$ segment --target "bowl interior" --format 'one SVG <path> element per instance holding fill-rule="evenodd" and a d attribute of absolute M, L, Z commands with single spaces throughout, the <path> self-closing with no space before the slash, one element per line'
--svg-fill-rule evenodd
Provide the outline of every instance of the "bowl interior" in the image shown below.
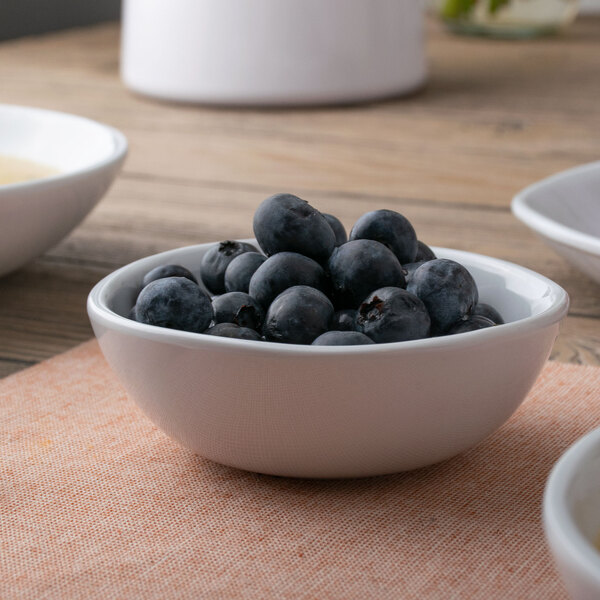
<path fill-rule="evenodd" d="M 467 252 L 435 247 L 434 251 L 438 257 L 445 257 L 461 263 L 470 271 L 477 283 L 480 294 L 480 301 L 491 304 L 500 312 L 507 323 L 523 320 L 542 313 L 557 305 L 567 295 L 560 287 L 544 277 L 527 269 L 504 261 Z M 202 256 L 213 244 L 204 244 L 168 251 L 139 260 L 116 271 L 106 279 L 99 292 L 98 301 L 100 306 L 121 316 L 126 316 L 133 305 L 145 273 L 156 266 L 171 263 L 181 264 L 190 270 L 200 281 L 199 267 Z M 252 243 L 255 240 L 244 240 Z"/>
<path fill-rule="evenodd" d="M 593 163 L 561 173 L 542 181 L 527 189 L 523 194 L 523 199 L 527 206 L 543 217 L 581 233 L 595 237 L 600 237 L 600 163 Z"/>
<path fill-rule="evenodd" d="M 120 146 L 119 136 L 115 130 L 82 117 L 34 108 L 6 105 L 0 105 L 0 155 L 23 159 L 49 166 L 63 174 L 88 168 L 111 157 Z"/>

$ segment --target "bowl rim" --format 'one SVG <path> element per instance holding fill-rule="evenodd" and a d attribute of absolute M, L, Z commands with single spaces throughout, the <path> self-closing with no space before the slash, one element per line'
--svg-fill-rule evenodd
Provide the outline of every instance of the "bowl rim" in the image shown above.
<path fill-rule="evenodd" d="M 15 112 L 40 114 L 46 116 L 52 116 L 82 123 L 103 129 L 112 138 L 113 148 L 105 157 L 86 166 L 69 170 L 38 178 L 7 184 L 0 185 L 0 198 L 7 193 L 27 188 L 28 189 L 45 186 L 49 184 L 62 183 L 70 179 L 101 170 L 124 159 L 128 151 L 128 140 L 122 132 L 111 126 L 89 118 L 66 112 L 22 105 L 0 103 L 0 111 L 7 109 Z"/>
<path fill-rule="evenodd" d="M 596 427 L 573 443 L 562 455 L 554 465 L 546 482 L 543 499 L 543 517 L 544 527 L 547 539 L 552 535 L 556 537 L 561 544 L 561 548 L 579 569 L 600 588 L 600 550 L 595 550 L 574 522 L 567 500 L 567 494 L 572 485 L 573 480 L 579 472 L 579 468 L 594 451 L 600 452 L 600 427 Z"/>
<path fill-rule="evenodd" d="M 516 270 L 546 285 L 548 289 L 546 295 L 553 295 L 553 303 L 539 313 L 503 325 L 455 335 L 381 344 L 349 346 L 317 346 L 234 339 L 163 328 L 140 323 L 119 315 L 108 307 L 104 295 L 107 287 L 126 272 L 147 263 L 148 271 L 158 259 L 166 264 L 175 262 L 173 258 L 181 252 L 208 247 L 217 242 L 190 245 L 150 255 L 127 264 L 107 275 L 96 284 L 89 293 L 87 303 L 88 314 L 93 325 L 96 321 L 111 329 L 126 332 L 137 337 L 195 348 L 205 347 L 228 348 L 262 354 L 292 356 L 373 354 L 395 352 L 429 352 L 436 349 L 455 349 L 476 346 L 495 340 L 526 336 L 533 332 L 557 323 L 568 313 L 569 299 L 567 292 L 555 282 L 536 272 L 510 262 L 470 252 L 439 247 L 431 247 L 436 254 L 450 254 L 458 259 L 468 256 L 501 269 Z M 248 239 L 240 241 L 256 242 Z"/>
<path fill-rule="evenodd" d="M 577 230 L 545 215 L 532 207 L 530 203 L 530 196 L 545 188 L 549 188 L 558 181 L 574 178 L 583 173 L 600 171 L 600 161 L 595 161 L 558 172 L 546 178 L 540 180 L 524 188 L 515 195 L 511 202 L 511 209 L 516 218 L 535 231 L 551 240 L 595 256 L 600 256 L 600 238 Z"/>

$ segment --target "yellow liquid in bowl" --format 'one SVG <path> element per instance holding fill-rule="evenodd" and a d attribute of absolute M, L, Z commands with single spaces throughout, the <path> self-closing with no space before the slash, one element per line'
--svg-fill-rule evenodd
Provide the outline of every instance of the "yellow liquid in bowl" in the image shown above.
<path fill-rule="evenodd" d="M 28 181 L 47 177 L 58 174 L 59 170 L 50 166 L 23 159 L 2 155 L 0 155 L 0 185 L 4 185 Z"/>

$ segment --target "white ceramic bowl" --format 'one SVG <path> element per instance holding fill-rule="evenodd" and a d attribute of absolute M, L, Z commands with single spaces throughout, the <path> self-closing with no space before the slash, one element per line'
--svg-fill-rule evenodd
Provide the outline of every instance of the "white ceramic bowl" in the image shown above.
<path fill-rule="evenodd" d="M 121 70 L 124 83 L 134 91 L 163 99 L 191 102 L 262 105 L 312 104 L 362 101 L 409 92 L 422 85 L 426 77 L 426 67 L 423 25 L 423 8 L 418 0 L 168 0 L 125 0 L 123 7 Z"/>
<path fill-rule="evenodd" d="M 600 549 L 594 546 L 600 539 L 600 427 L 587 434 L 568 449 L 555 465 L 548 479 L 544 496 L 543 514 L 546 537 L 559 571 L 570 595 L 575 600 L 597 600 L 600 596 Z"/>
<path fill-rule="evenodd" d="M 127 150 L 127 141 L 119 131 L 90 120 L 69 114 L 21 106 L 0 105 L 0 154 L 44 164 L 57 170 L 58 174 L 38 179 L 0 186 L 0 276 L 21 267 L 56 244 L 79 224 L 105 193 L 115 177 L 124 160 Z"/>
<path fill-rule="evenodd" d="M 600 283 L 600 161 L 577 167 L 551 176 L 524 189 L 513 198 L 512 209 L 514 215 L 540 236 L 546 243 L 578 269 Z"/>
<path fill-rule="evenodd" d="M 95 286 L 88 297 L 88 313 L 103 352 L 125 388 L 151 420 L 170 436 L 198 454 L 224 464 L 268 474 L 308 477 L 350 477 L 383 474 L 412 469 L 447 459 L 475 445 L 505 422 L 526 396 L 547 358 L 569 304 L 564 289 L 542 276 L 514 264 L 466 252 L 435 248 L 438 255 L 459 261 L 469 269 L 478 284 L 481 301 L 492 303 L 509 323 L 505 325 L 459 335 L 371 346 L 319 347 L 235 340 L 153 327 L 124 318 L 134 303 L 144 273 L 161 264 L 178 262 L 197 274 L 201 257 L 212 243 L 169 251 L 139 260 L 112 273 Z"/>

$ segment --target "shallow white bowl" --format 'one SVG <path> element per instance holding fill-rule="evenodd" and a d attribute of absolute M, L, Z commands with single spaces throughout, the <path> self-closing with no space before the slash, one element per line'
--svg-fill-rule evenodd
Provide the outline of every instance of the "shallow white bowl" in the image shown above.
<path fill-rule="evenodd" d="M 475 254 L 435 247 L 436 254 L 459 261 L 469 269 L 479 286 L 481 301 L 492 303 L 509 323 L 501 326 L 453 336 L 369 346 L 319 347 L 235 340 L 149 326 L 125 318 L 134 302 L 144 273 L 160 264 L 179 263 L 197 274 L 201 258 L 212 243 L 165 252 L 136 261 L 110 274 L 95 286 L 88 297 L 88 313 L 104 355 L 131 396 L 154 423 L 174 439 L 200 455 L 227 465 L 268 474 L 308 477 L 350 477 L 383 474 L 412 469 L 441 461 L 472 447 L 503 424 L 524 399 L 546 361 L 568 307 L 568 294 L 552 281 L 520 266 Z"/>
<path fill-rule="evenodd" d="M 600 161 L 577 167 L 551 176 L 524 189 L 513 198 L 512 209 L 515 216 L 539 235 L 548 245 L 574 265 L 578 269 L 600 283 Z"/>
<path fill-rule="evenodd" d="M 118 172 L 127 152 L 126 138 L 117 130 L 87 119 L 64 113 L 20 106 L 0 105 L 0 154 L 32 161 L 52 167 L 60 172 L 56 175 L 19 183 L 0 185 L 0 276 L 21 267 L 56 244 L 79 224 L 105 193 Z"/>
<path fill-rule="evenodd" d="M 544 496 L 543 514 L 546 537 L 559 571 L 571 597 L 578 600 L 595 600 L 600 598 L 600 551 L 593 545 L 600 539 L 600 427 L 587 434 L 570 447 L 555 465 L 548 479 Z"/>

